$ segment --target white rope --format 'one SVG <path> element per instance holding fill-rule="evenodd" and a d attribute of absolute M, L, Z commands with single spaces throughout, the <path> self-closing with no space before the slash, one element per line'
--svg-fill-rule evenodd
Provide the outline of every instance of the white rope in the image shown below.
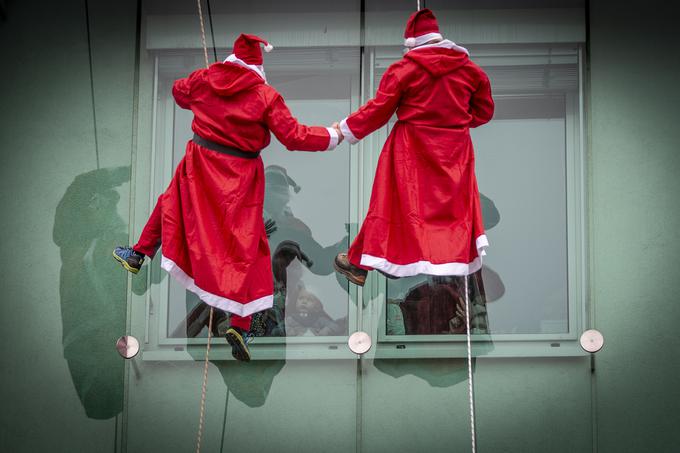
<path fill-rule="evenodd" d="M 202 13 L 201 0 L 197 0 L 198 12 L 200 21 L 201 35 L 206 67 L 207 68 L 209 67 L 209 63 L 207 47 L 205 35 L 205 31 L 203 17 Z"/>
<path fill-rule="evenodd" d="M 470 307 L 469 300 L 468 275 L 464 276 L 465 282 L 465 300 L 466 322 L 467 346 L 468 372 L 468 389 L 469 397 L 470 419 L 471 437 L 472 453 L 476 453 L 476 447 L 475 416 L 474 408 L 473 385 L 472 368 L 471 345 L 470 322 Z"/>
<path fill-rule="evenodd" d="M 201 394 L 198 429 L 196 447 L 196 453 L 200 453 L 205 416 L 205 403 L 207 391 L 208 372 L 209 360 L 209 354 L 211 345 L 212 331 L 214 309 L 211 305 L 210 309 L 208 333 L 205 356 Z M 204 24 L 201 4 L 201 0 L 197 0 L 198 12 L 200 23 L 202 44 L 204 53 L 206 68 L 209 68 L 209 63 Z"/>
<path fill-rule="evenodd" d="M 464 276 L 465 288 L 465 302 L 466 324 L 467 355 L 468 371 L 468 388 L 469 400 L 470 418 L 471 440 L 472 453 L 476 453 L 476 432 L 475 427 L 476 423 L 474 407 L 474 400 L 472 368 L 471 340 L 470 325 L 470 309 L 468 280 L 470 276 L 466 275 Z M 421 11 L 421 1 L 417 0 L 417 10 Z"/>

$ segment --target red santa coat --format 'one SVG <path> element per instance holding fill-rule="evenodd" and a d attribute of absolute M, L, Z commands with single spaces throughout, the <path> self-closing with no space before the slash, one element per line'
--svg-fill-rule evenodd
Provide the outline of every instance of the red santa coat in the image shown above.
<path fill-rule="evenodd" d="M 349 250 L 349 259 L 353 264 L 401 277 L 419 274 L 442 275 L 468 275 L 482 268 L 481 258 L 488 243 L 483 227 L 477 183 L 474 170 L 474 155 L 469 129 L 484 124 L 492 118 L 494 109 L 489 80 L 483 71 L 469 59 L 466 50 L 447 40 L 437 44 L 418 47 L 410 51 L 399 61 L 390 66 L 382 78 L 375 97 L 340 123 L 340 127 L 347 140 L 354 143 L 384 125 L 396 111 L 398 119 L 385 144 L 379 159 L 368 212 L 361 229 Z"/>
<path fill-rule="evenodd" d="M 271 307 L 273 303 L 273 283 L 269 248 L 262 219 L 264 196 L 264 170 L 261 158 L 247 159 L 213 151 L 189 141 L 182 159 L 166 192 L 161 196 L 162 210 L 162 267 L 208 304 L 240 316 L 245 316 Z M 193 112 L 192 130 L 205 139 L 245 151 L 258 152 L 270 143 L 270 130 L 287 149 L 310 151 L 332 149 L 337 145 L 337 135 L 333 129 L 300 125 L 290 112 L 280 94 L 255 71 L 247 68 L 242 61 L 213 64 L 210 68 L 195 71 L 188 78 L 177 80 L 173 87 L 173 95 L 178 105 Z"/>

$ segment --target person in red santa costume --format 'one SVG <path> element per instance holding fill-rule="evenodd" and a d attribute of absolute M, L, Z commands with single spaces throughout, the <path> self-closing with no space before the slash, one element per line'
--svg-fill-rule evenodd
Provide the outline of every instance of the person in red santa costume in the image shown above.
<path fill-rule="evenodd" d="M 442 37 L 434 14 L 428 9 L 421 9 L 409 17 L 404 35 L 407 52 L 402 59 L 391 65 L 382 77 L 375 97 L 335 126 L 352 145 L 387 123 L 395 112 L 398 119 L 391 131 L 379 158 L 368 211 L 360 231 L 348 251 L 336 256 L 335 269 L 357 285 L 363 286 L 368 270 L 375 269 L 390 277 L 405 277 L 419 274 L 440 275 L 469 275 L 479 270 L 488 244 L 483 225 L 477 183 L 474 168 L 474 155 L 469 129 L 485 124 L 493 117 L 494 108 L 489 79 L 479 66 L 471 61 L 467 50 Z"/>
<path fill-rule="evenodd" d="M 146 256 L 152 258 L 162 242 L 162 267 L 189 290 L 197 294 L 205 303 L 232 314 L 231 325 L 226 334 L 235 359 L 247 361 L 251 358 L 247 345 L 252 314 L 273 307 L 273 283 L 270 253 L 263 219 L 264 187 L 264 166 L 259 152 L 270 144 L 270 131 L 289 150 L 320 151 L 334 149 L 341 139 L 334 128 L 303 126 L 292 116 L 281 95 L 267 83 L 260 44 L 268 51 L 273 47 L 263 39 L 253 35 L 241 34 L 234 43 L 234 51 L 224 62 L 212 64 L 209 68 L 196 70 L 186 78 L 175 81 L 172 92 L 178 106 L 193 111 L 193 139 L 187 143 L 185 156 L 178 166 L 168 188 L 160 197 L 136 245 L 116 248 L 112 255 L 129 271 L 137 274 Z"/>

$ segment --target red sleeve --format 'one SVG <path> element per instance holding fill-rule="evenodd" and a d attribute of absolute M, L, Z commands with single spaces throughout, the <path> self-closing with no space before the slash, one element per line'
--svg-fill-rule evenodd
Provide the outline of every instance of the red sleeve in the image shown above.
<path fill-rule="evenodd" d="M 473 128 L 480 126 L 490 121 L 494 113 L 494 102 L 492 96 L 490 83 L 486 74 L 482 73 L 482 79 L 477 89 L 473 94 L 470 101 L 470 112 L 473 118 L 472 119 L 469 126 Z"/>
<path fill-rule="evenodd" d="M 276 137 L 288 150 L 315 151 L 321 151 L 333 149 L 338 145 L 338 136 L 335 130 L 330 128 L 315 126 L 307 126 L 299 123 L 295 117 L 293 117 L 282 97 L 277 93 L 270 105 L 264 117 L 265 122 L 270 130 Z"/>
<path fill-rule="evenodd" d="M 173 85 L 172 92 L 176 102 L 182 109 L 190 109 L 191 100 L 191 91 L 202 77 L 203 73 L 207 69 L 199 69 L 190 74 L 187 78 L 176 80 Z"/>
<path fill-rule="evenodd" d="M 391 66 L 381 79 L 378 89 L 374 98 L 369 101 L 348 117 L 341 121 L 340 126 L 342 133 L 349 143 L 355 143 L 387 123 L 394 113 L 399 103 L 402 93 L 401 87 L 399 81 Z"/>

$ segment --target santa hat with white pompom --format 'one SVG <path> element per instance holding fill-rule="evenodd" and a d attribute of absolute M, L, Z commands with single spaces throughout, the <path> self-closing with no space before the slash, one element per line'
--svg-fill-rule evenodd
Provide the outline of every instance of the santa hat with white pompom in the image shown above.
<path fill-rule="evenodd" d="M 254 35 L 242 34 L 234 41 L 234 54 L 237 58 L 250 65 L 263 65 L 263 59 L 260 47 L 260 43 L 264 44 L 264 48 L 266 52 L 270 52 L 273 48 L 273 46 L 263 39 Z"/>
<path fill-rule="evenodd" d="M 441 40 L 443 38 L 439 31 L 439 27 L 436 19 L 431 10 L 425 8 L 413 13 L 409 18 L 407 22 L 404 34 L 405 39 L 404 43 L 406 47 L 411 48 L 422 45 L 432 40 L 437 39 Z"/>

